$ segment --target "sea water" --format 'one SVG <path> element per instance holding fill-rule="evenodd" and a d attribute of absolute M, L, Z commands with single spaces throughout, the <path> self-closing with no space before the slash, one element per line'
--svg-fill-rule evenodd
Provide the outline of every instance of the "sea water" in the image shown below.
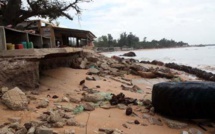
<path fill-rule="evenodd" d="M 173 62 L 179 64 L 188 65 L 190 66 L 199 68 L 203 70 L 215 73 L 215 46 L 209 46 L 205 47 L 192 47 L 176 48 L 156 49 L 136 50 L 132 51 L 135 52 L 137 56 L 132 58 L 136 59 L 140 61 L 148 61 L 157 60 L 162 61 L 165 63 L 171 63 Z M 106 56 L 110 57 L 114 55 L 117 56 L 119 56 L 127 52 L 125 51 L 120 51 L 118 52 L 114 52 L 102 53 Z"/>

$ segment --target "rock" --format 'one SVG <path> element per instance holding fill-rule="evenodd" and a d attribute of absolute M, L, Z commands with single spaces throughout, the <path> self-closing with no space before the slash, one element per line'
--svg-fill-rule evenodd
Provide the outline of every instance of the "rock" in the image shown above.
<path fill-rule="evenodd" d="M 87 75 L 86 80 L 91 81 L 95 81 L 94 77 L 90 77 L 88 76 Z"/>
<path fill-rule="evenodd" d="M 137 55 L 133 52 L 129 52 L 124 54 L 121 56 L 131 57 L 135 57 Z"/>
<path fill-rule="evenodd" d="M 62 106 L 62 108 L 60 108 L 66 112 L 72 112 L 73 111 L 73 107 L 69 106 Z"/>
<path fill-rule="evenodd" d="M 93 74 L 98 74 L 100 71 L 98 69 L 94 68 L 90 68 L 88 71 L 88 73 Z"/>
<path fill-rule="evenodd" d="M 136 121 L 135 119 L 134 124 L 138 124 L 137 125 L 141 123 L 137 120 Z"/>
<path fill-rule="evenodd" d="M 95 109 L 95 108 L 92 104 L 88 103 L 84 103 L 86 104 L 83 104 L 84 110 L 87 111 L 94 111 Z"/>
<path fill-rule="evenodd" d="M 56 95 L 52 95 L 54 96 L 51 98 L 55 99 L 60 98 Z"/>
<path fill-rule="evenodd" d="M 64 130 L 64 134 L 75 134 L 75 130 L 73 129 L 69 130 Z"/>
<path fill-rule="evenodd" d="M 5 93 L 9 90 L 8 87 L 2 87 L 0 93 L 4 94 Z"/>
<path fill-rule="evenodd" d="M 163 62 L 155 60 L 154 59 L 151 63 L 155 65 L 163 66 L 165 64 Z"/>
<path fill-rule="evenodd" d="M 125 68 L 125 65 L 121 64 L 112 64 L 111 67 L 114 68 L 121 69 Z"/>
<path fill-rule="evenodd" d="M 35 95 L 39 95 L 39 92 L 36 90 L 32 91 L 31 90 L 31 94 Z"/>
<path fill-rule="evenodd" d="M 163 124 L 160 119 L 154 118 L 155 117 L 152 117 L 148 118 L 149 123 L 152 125 L 164 126 L 163 125 Z"/>
<path fill-rule="evenodd" d="M 65 123 L 61 122 L 57 122 L 53 124 L 52 123 L 52 127 L 57 128 L 63 128 Z"/>
<path fill-rule="evenodd" d="M 190 134 L 205 134 L 199 130 L 195 128 L 190 128 L 189 131 Z"/>
<path fill-rule="evenodd" d="M 80 85 L 84 85 L 85 84 L 85 80 L 81 80 L 79 84 Z"/>
<path fill-rule="evenodd" d="M 16 131 L 15 134 L 28 134 L 27 131 L 28 130 L 24 127 L 22 127 Z"/>
<path fill-rule="evenodd" d="M 32 127 L 28 130 L 27 134 L 34 134 L 36 130 L 36 128 L 34 126 Z"/>
<path fill-rule="evenodd" d="M 9 128 L 18 129 L 20 127 L 20 123 L 16 122 L 15 123 L 9 124 L 8 128 L 9 126 Z"/>
<path fill-rule="evenodd" d="M 70 99 L 67 97 L 63 97 L 62 100 L 62 102 L 70 102 Z"/>
<path fill-rule="evenodd" d="M 99 128 L 99 129 L 100 132 L 104 132 L 106 134 L 113 134 L 114 130 L 115 129 L 103 128 Z"/>
<path fill-rule="evenodd" d="M 0 134 L 15 134 L 15 132 L 12 128 L 4 127 L 0 129 Z"/>
<path fill-rule="evenodd" d="M 63 121 L 62 120 L 62 118 L 59 112 L 57 111 L 53 111 L 55 112 L 50 112 L 49 120 L 48 121 L 52 123 L 55 123 Z"/>
<path fill-rule="evenodd" d="M 181 134 L 190 134 L 186 131 L 182 131 Z"/>
<path fill-rule="evenodd" d="M 176 129 L 182 129 L 187 127 L 188 125 L 189 124 L 177 121 L 164 118 L 163 118 L 165 123 L 166 123 L 168 127 Z"/>
<path fill-rule="evenodd" d="M 123 127 L 127 128 L 129 127 L 125 124 L 122 124 Z"/>
<path fill-rule="evenodd" d="M 101 68 L 105 70 L 109 70 L 110 68 L 110 66 L 105 63 L 102 63 L 100 66 Z"/>
<path fill-rule="evenodd" d="M 47 99 L 42 99 L 37 106 L 37 108 L 44 108 L 48 107 L 49 103 L 49 100 Z"/>
<path fill-rule="evenodd" d="M 36 134 L 53 134 L 53 130 L 50 129 L 46 127 L 42 126 L 40 128 L 39 126 L 36 130 Z"/>
<path fill-rule="evenodd" d="M 132 114 L 133 112 L 132 108 L 130 107 L 129 106 L 126 110 L 126 115 L 128 116 Z"/>
<path fill-rule="evenodd" d="M 21 123 L 21 117 L 9 117 L 8 119 L 11 123 L 15 123 L 16 122 Z"/>
<path fill-rule="evenodd" d="M 156 78 L 158 76 L 153 73 L 154 72 L 149 72 L 137 71 L 137 74 L 144 78 Z"/>
<path fill-rule="evenodd" d="M 88 102 L 92 102 L 96 103 L 100 101 L 104 101 L 106 99 L 104 97 L 98 94 L 86 94 L 88 95 L 84 95 L 83 100 Z"/>
<path fill-rule="evenodd" d="M 9 108 L 13 110 L 22 110 L 27 109 L 28 105 L 28 100 L 24 92 L 23 92 L 17 87 L 14 88 L 6 92 L 2 97 L 2 102 Z"/>
<path fill-rule="evenodd" d="M 78 125 L 77 121 L 73 118 L 72 118 L 68 120 L 67 119 L 66 124 L 69 126 L 77 126 Z"/>
<path fill-rule="evenodd" d="M 143 101 L 143 105 L 145 106 L 149 106 L 153 104 L 152 103 L 149 99 L 147 99 Z"/>
<path fill-rule="evenodd" d="M 88 62 L 88 61 L 85 57 L 85 59 L 81 61 L 80 68 L 82 69 L 86 69 L 86 66 Z"/>
<path fill-rule="evenodd" d="M 27 130 L 28 130 L 32 127 L 32 123 L 25 123 L 24 125 Z"/>

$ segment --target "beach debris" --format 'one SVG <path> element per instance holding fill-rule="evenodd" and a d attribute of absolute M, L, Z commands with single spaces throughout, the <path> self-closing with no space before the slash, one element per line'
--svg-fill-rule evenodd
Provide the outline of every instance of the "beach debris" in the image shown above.
<path fill-rule="evenodd" d="M 128 97 L 124 97 L 126 96 L 122 93 L 117 94 L 119 95 L 112 94 L 112 99 L 111 97 L 110 104 L 113 105 L 121 104 L 130 105 L 128 104 L 138 105 L 137 100 L 137 99 L 130 98 Z"/>
<path fill-rule="evenodd" d="M 2 102 L 9 108 L 13 110 L 25 110 L 28 106 L 28 101 L 27 97 L 24 92 L 23 92 L 17 87 L 14 88 L 4 93 L 2 97 Z"/>

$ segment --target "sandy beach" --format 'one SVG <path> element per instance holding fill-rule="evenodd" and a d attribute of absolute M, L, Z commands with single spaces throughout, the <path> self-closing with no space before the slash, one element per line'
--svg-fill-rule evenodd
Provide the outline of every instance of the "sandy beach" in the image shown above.
<path fill-rule="evenodd" d="M 153 85 L 160 82 L 170 81 L 169 79 L 163 78 L 143 78 L 139 76 L 130 74 L 124 74 L 124 81 L 121 76 L 111 76 L 113 75 L 100 76 L 95 74 L 91 75 L 88 75 L 89 69 L 75 69 L 64 67 L 52 69 L 42 72 L 40 80 L 40 87 L 35 91 L 27 91 L 25 92 L 29 99 L 31 98 L 28 106 L 28 110 L 22 111 L 13 111 L 8 109 L 5 105 L 1 104 L 0 107 L 0 124 L 7 122 L 9 117 L 21 117 L 21 124 L 32 121 L 36 121 L 40 122 L 41 118 L 39 118 L 43 113 L 53 109 L 60 109 L 64 106 L 69 107 L 73 109 L 80 105 L 87 103 L 83 99 L 83 94 L 87 94 L 83 89 L 83 85 L 80 85 L 80 81 L 85 80 L 84 86 L 88 87 L 90 89 L 97 90 L 98 92 L 109 93 L 117 94 L 122 93 L 127 97 L 134 98 L 140 100 L 151 100 L 151 94 Z M 189 129 L 194 128 L 206 134 L 211 132 L 214 130 L 212 128 L 206 127 L 207 131 L 204 130 L 197 125 L 188 121 L 177 122 L 181 120 L 176 118 L 176 128 L 169 127 L 165 117 L 162 116 L 149 110 L 145 106 L 139 105 L 129 105 L 133 110 L 135 114 L 128 116 L 125 114 L 126 108 L 121 109 L 116 106 L 111 106 L 110 104 L 105 107 L 101 107 L 97 106 L 94 111 L 84 111 L 74 115 L 72 112 L 66 112 L 66 114 L 72 117 L 77 121 L 79 125 L 70 126 L 66 126 L 59 128 L 52 128 L 56 133 L 60 134 L 64 134 L 66 130 L 72 130 L 79 134 L 90 134 L 103 133 L 99 132 L 99 128 L 104 128 L 115 129 L 120 130 L 122 134 L 179 134 L 183 131 L 189 131 Z M 184 81 L 198 81 L 197 78 L 186 73 L 174 70 L 171 70 L 171 72 L 179 77 Z M 141 89 L 141 92 L 134 92 L 122 90 L 122 86 L 125 83 L 129 83 L 131 82 L 135 85 Z M 79 100 L 76 102 L 61 102 L 62 98 L 67 94 L 71 94 L 74 99 Z M 42 99 L 46 99 L 49 101 L 49 105 L 45 108 L 36 108 Z M 143 66 L 148 68 L 152 67 L 159 67 L 154 65 L 144 64 Z M 87 80 L 86 77 L 95 77 L 97 80 Z M 134 124 L 135 120 L 140 123 Z M 53 96 L 57 96 L 57 98 L 53 98 Z M 164 66 L 159 68 L 165 68 Z"/>

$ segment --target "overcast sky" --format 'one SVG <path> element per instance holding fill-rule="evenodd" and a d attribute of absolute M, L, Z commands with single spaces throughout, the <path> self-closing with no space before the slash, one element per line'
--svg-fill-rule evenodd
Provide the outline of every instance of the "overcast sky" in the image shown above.
<path fill-rule="evenodd" d="M 125 32 L 131 32 L 137 36 L 142 40 L 146 36 L 148 41 L 154 39 L 159 40 L 163 38 L 172 39 L 178 41 L 182 41 L 187 42 L 192 45 L 193 44 L 215 44 L 215 0 L 131 0 L 133 1 L 125 0 L 94 0 L 93 2 L 81 5 L 84 10 L 79 21 L 78 20 L 76 15 L 74 21 L 70 21 L 64 18 L 59 19 L 61 25 L 67 27 L 78 29 L 83 29 L 92 31 L 98 38 L 102 35 L 112 34 L 114 38 L 119 38 L 120 33 Z M 68 11 L 72 14 L 74 12 Z"/>

